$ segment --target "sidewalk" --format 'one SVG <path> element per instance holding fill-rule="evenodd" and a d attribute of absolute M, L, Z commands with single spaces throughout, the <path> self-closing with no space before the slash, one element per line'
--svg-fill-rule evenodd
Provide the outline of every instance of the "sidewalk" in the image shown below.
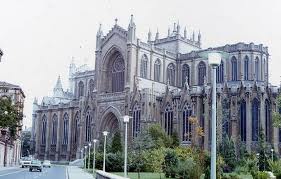
<path fill-rule="evenodd" d="M 0 167 L 0 171 L 8 170 L 15 169 L 19 169 L 21 167 L 19 166 L 15 166 L 11 167 Z"/>
<path fill-rule="evenodd" d="M 84 170 L 76 166 L 67 166 L 66 169 L 67 169 L 67 173 L 68 177 L 67 179 L 92 179 L 94 178 L 93 175 L 90 174 L 84 171 L 82 171 Z"/>

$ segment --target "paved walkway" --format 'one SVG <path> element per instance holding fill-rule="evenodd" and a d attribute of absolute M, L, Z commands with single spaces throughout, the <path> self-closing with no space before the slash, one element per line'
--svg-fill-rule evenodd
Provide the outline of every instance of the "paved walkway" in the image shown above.
<path fill-rule="evenodd" d="M 68 179 L 92 179 L 94 178 L 93 175 L 90 174 L 84 171 L 82 171 L 84 170 L 76 166 L 67 166 Z"/>
<path fill-rule="evenodd" d="M 0 167 L 0 171 L 2 171 L 7 170 L 20 168 L 20 166 L 14 166 L 12 167 Z"/>

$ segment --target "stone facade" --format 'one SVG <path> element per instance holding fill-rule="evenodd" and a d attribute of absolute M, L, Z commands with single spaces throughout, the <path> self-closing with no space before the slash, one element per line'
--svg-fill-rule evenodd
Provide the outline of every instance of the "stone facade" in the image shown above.
<path fill-rule="evenodd" d="M 223 51 L 228 55 L 222 59 L 222 63 L 217 70 L 217 83 L 218 133 L 220 138 L 224 135 L 232 136 L 237 144 L 239 139 L 246 144 L 248 150 L 254 150 L 257 142 L 256 137 L 261 128 L 265 131 L 268 143 L 273 145 L 278 152 L 279 140 L 279 130 L 272 126 L 272 111 L 276 110 L 275 98 L 278 92 L 276 87 L 272 86 L 268 81 L 268 59 L 269 55 L 267 47 L 260 45 L 240 43 L 207 49 L 201 49 L 201 33 L 188 37 L 186 28 L 182 36 L 180 24 L 175 24 L 172 33 L 169 29 L 167 37 L 160 38 L 158 31 L 153 41 L 149 31 L 147 43 L 142 41 L 136 37 L 136 27 L 132 15 L 127 31 L 116 23 L 104 37 L 101 26 L 96 35 L 95 70 L 87 69 L 77 69 L 73 62 L 70 66 L 69 82 L 70 86 L 67 93 L 61 88 L 60 77 L 54 89 L 54 97 L 45 97 L 40 105 L 34 101 L 33 124 L 33 136 L 36 143 L 36 154 L 38 158 L 60 161 L 64 160 L 69 161 L 80 157 L 80 151 L 87 143 L 95 138 L 100 138 L 104 130 L 110 131 L 110 137 L 117 131 L 123 132 L 123 115 L 129 115 L 133 117 L 129 124 L 129 137 L 131 141 L 144 128 L 153 123 L 159 123 L 169 135 L 176 132 L 183 145 L 189 145 L 193 142 L 207 150 L 210 146 L 211 88 L 211 69 L 206 58 L 202 54 L 209 50 L 218 50 Z M 194 131 L 194 125 L 191 121 L 191 115 L 203 129 L 205 135 L 201 137 Z"/>

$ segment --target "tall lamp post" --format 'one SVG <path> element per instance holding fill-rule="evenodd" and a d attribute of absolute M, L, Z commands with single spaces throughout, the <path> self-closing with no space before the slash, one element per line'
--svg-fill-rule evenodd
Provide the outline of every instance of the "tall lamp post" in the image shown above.
<path fill-rule="evenodd" d="M 90 168 L 90 155 L 91 145 L 93 144 L 89 143 L 88 146 L 89 146 L 88 155 L 88 171 Z"/>
<path fill-rule="evenodd" d="M 271 151 L 272 161 L 273 163 L 273 157 L 274 149 L 272 147 Z"/>
<path fill-rule="evenodd" d="M 94 150 L 93 163 L 93 173 L 94 175 L 95 167 L 95 152 L 96 142 L 99 140 L 95 139 L 93 140 L 94 146 Z"/>
<path fill-rule="evenodd" d="M 105 173 L 105 164 L 106 150 L 106 138 L 108 134 L 108 132 L 106 131 L 103 132 L 104 138 L 104 150 L 103 163 L 103 170 Z"/>
<path fill-rule="evenodd" d="M 210 51 L 208 54 L 208 61 L 212 68 L 213 79 L 212 80 L 212 123 L 211 128 L 212 126 L 212 130 L 211 153 L 211 179 L 216 179 L 216 69 L 221 62 L 221 53 L 216 51 Z"/>
<path fill-rule="evenodd" d="M 85 148 L 84 153 L 84 168 L 86 171 L 86 154 L 87 156 L 86 152 L 87 146 L 83 147 Z"/>
<path fill-rule="evenodd" d="M 126 115 L 124 116 L 125 130 L 125 141 L 124 156 L 124 177 L 127 177 L 127 125 L 129 122 L 130 116 Z"/>

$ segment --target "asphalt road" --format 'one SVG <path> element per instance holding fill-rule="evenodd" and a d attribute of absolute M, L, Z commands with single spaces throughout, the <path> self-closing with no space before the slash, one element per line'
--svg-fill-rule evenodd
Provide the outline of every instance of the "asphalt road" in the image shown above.
<path fill-rule="evenodd" d="M 66 168 L 63 166 L 53 166 L 50 168 L 43 168 L 42 172 L 29 172 L 28 168 L 21 168 L 13 169 L 2 171 L 0 171 L 0 179 L 66 179 Z"/>

